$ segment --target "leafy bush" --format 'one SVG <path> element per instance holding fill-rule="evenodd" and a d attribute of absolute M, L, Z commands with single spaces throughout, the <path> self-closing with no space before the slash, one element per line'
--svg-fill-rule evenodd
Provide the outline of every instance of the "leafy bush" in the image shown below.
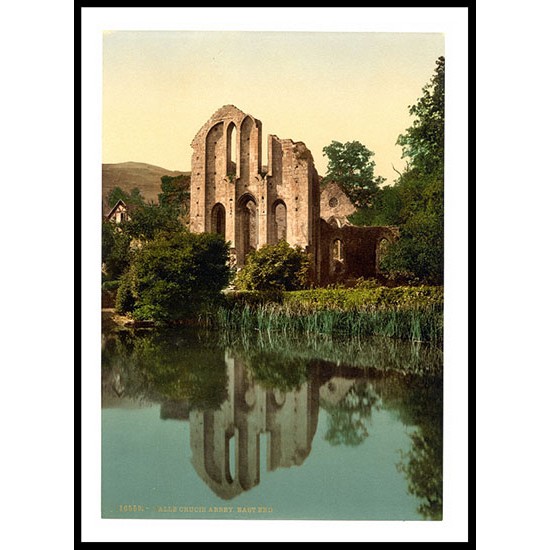
<path fill-rule="evenodd" d="M 370 279 L 358 283 L 357 288 L 321 288 L 284 292 L 241 291 L 229 293 L 226 298 L 226 306 L 240 308 L 247 307 L 252 309 L 265 305 L 282 305 L 296 313 L 300 311 L 329 310 L 354 311 L 359 310 L 391 308 L 419 308 L 443 305 L 444 287 L 436 286 L 420 286 L 410 287 L 406 286 L 390 287 L 380 286 Z"/>
<path fill-rule="evenodd" d="M 130 276 L 136 296 L 134 316 L 140 319 L 171 320 L 191 318 L 208 306 L 220 302 L 222 289 L 228 285 L 230 276 L 228 262 L 229 250 L 228 245 L 220 235 L 208 234 L 194 234 L 183 231 L 173 233 L 163 233 L 145 244 L 138 252 Z"/>
<path fill-rule="evenodd" d="M 140 207 L 133 210 L 129 221 L 125 222 L 125 230 L 127 234 L 136 239 L 143 240 L 150 240 L 154 238 L 162 232 L 177 232 L 182 229 L 182 225 L 179 219 L 179 213 L 177 209 L 151 203 Z"/>
<path fill-rule="evenodd" d="M 117 294 L 115 307 L 117 312 L 121 314 L 132 312 L 135 306 L 135 302 L 134 273 L 129 271 L 120 279 Z"/>
<path fill-rule="evenodd" d="M 284 293 L 284 304 L 298 306 L 303 308 L 316 310 L 323 309 L 335 309 L 347 311 L 371 309 L 375 307 L 380 308 L 395 308 L 424 307 L 443 304 L 443 288 L 426 286 L 410 287 L 391 287 L 378 286 L 373 287 L 350 289 L 315 289 Z"/>
<path fill-rule="evenodd" d="M 372 278 L 364 279 L 363 277 L 359 277 L 355 282 L 354 288 L 357 289 L 373 289 L 382 286 L 376 279 Z"/>
<path fill-rule="evenodd" d="M 235 281 L 237 288 L 244 290 L 274 291 L 279 290 L 297 290 L 306 286 L 308 278 L 309 260 L 308 256 L 300 247 L 296 248 L 291 247 L 286 241 L 280 241 L 274 245 L 265 245 L 248 255 L 245 266 L 239 272 Z"/>
<path fill-rule="evenodd" d="M 441 208 L 439 212 L 429 211 L 414 213 L 401 229 L 401 237 L 395 244 L 391 245 L 386 255 L 381 261 L 381 268 L 395 275 L 404 273 L 409 276 L 415 276 L 421 280 L 437 284 L 443 284 L 444 252 L 444 238 L 443 213 Z"/>
<path fill-rule="evenodd" d="M 116 290 L 119 288 L 120 284 L 120 280 L 114 280 L 112 281 L 106 281 L 102 283 L 102 290 L 109 291 Z"/>
<path fill-rule="evenodd" d="M 104 265 L 107 279 L 110 280 L 117 280 L 128 268 L 131 261 L 131 250 L 130 245 L 131 241 L 131 237 L 114 223 L 105 220 L 102 225 L 102 261 Z"/>
<path fill-rule="evenodd" d="M 226 294 L 225 302 L 228 307 L 242 307 L 246 305 L 254 307 L 260 305 L 271 303 L 283 303 L 283 292 L 277 290 L 271 291 L 245 290 L 243 291 L 233 291 Z"/>

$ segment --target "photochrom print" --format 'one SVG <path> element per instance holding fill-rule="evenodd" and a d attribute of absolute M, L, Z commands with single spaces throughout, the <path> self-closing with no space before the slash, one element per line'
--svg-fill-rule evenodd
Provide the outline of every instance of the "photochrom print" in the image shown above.
<path fill-rule="evenodd" d="M 445 35 L 440 33 L 130 31 L 113 29 L 103 33 L 102 210 L 102 284 L 101 446 L 102 518 L 246 520 L 392 520 L 437 521 L 444 519 L 443 450 L 443 391 Z"/>

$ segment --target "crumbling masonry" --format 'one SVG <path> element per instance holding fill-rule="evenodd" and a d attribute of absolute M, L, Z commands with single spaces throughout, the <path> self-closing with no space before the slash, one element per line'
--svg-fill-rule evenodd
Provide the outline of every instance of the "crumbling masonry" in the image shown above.
<path fill-rule="evenodd" d="M 293 246 L 300 246 L 311 255 L 314 281 L 321 285 L 361 277 L 375 277 L 379 271 L 379 259 L 386 246 L 397 238 L 397 229 L 393 227 L 353 227 L 342 214 L 342 199 L 335 186 L 327 186 L 323 199 L 323 219 L 321 215 L 321 196 L 319 179 L 311 153 L 303 143 L 268 135 L 267 146 L 268 166 L 262 167 L 262 126 L 260 121 L 231 105 L 226 105 L 218 110 L 201 128 L 191 144 L 193 149 L 191 182 L 190 229 L 194 232 L 212 232 L 221 234 L 231 245 L 231 253 L 237 267 L 242 267 L 249 252 L 266 244 L 274 244 L 283 239 Z"/>

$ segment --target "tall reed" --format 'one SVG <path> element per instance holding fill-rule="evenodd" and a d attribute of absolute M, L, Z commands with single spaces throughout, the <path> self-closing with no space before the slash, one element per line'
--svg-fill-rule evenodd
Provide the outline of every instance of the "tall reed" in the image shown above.
<path fill-rule="evenodd" d="M 368 307 L 361 309 L 319 309 L 296 303 L 263 303 L 255 306 L 245 305 L 234 307 L 222 306 L 210 315 L 207 324 L 218 328 L 236 331 L 280 332 L 287 335 L 308 334 L 332 334 L 350 336 L 382 336 L 436 344 L 441 344 L 443 339 L 443 309 L 441 303 L 422 307 Z"/>

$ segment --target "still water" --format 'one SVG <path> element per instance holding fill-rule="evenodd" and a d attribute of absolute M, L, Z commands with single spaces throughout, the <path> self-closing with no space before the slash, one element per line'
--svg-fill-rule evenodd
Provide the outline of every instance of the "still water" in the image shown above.
<path fill-rule="evenodd" d="M 430 520 L 442 518 L 442 353 L 439 349 L 385 339 L 342 340 L 305 338 L 294 340 L 278 336 L 203 333 L 186 330 L 123 332 L 104 336 L 102 375 L 102 517 L 109 518 Z"/>

